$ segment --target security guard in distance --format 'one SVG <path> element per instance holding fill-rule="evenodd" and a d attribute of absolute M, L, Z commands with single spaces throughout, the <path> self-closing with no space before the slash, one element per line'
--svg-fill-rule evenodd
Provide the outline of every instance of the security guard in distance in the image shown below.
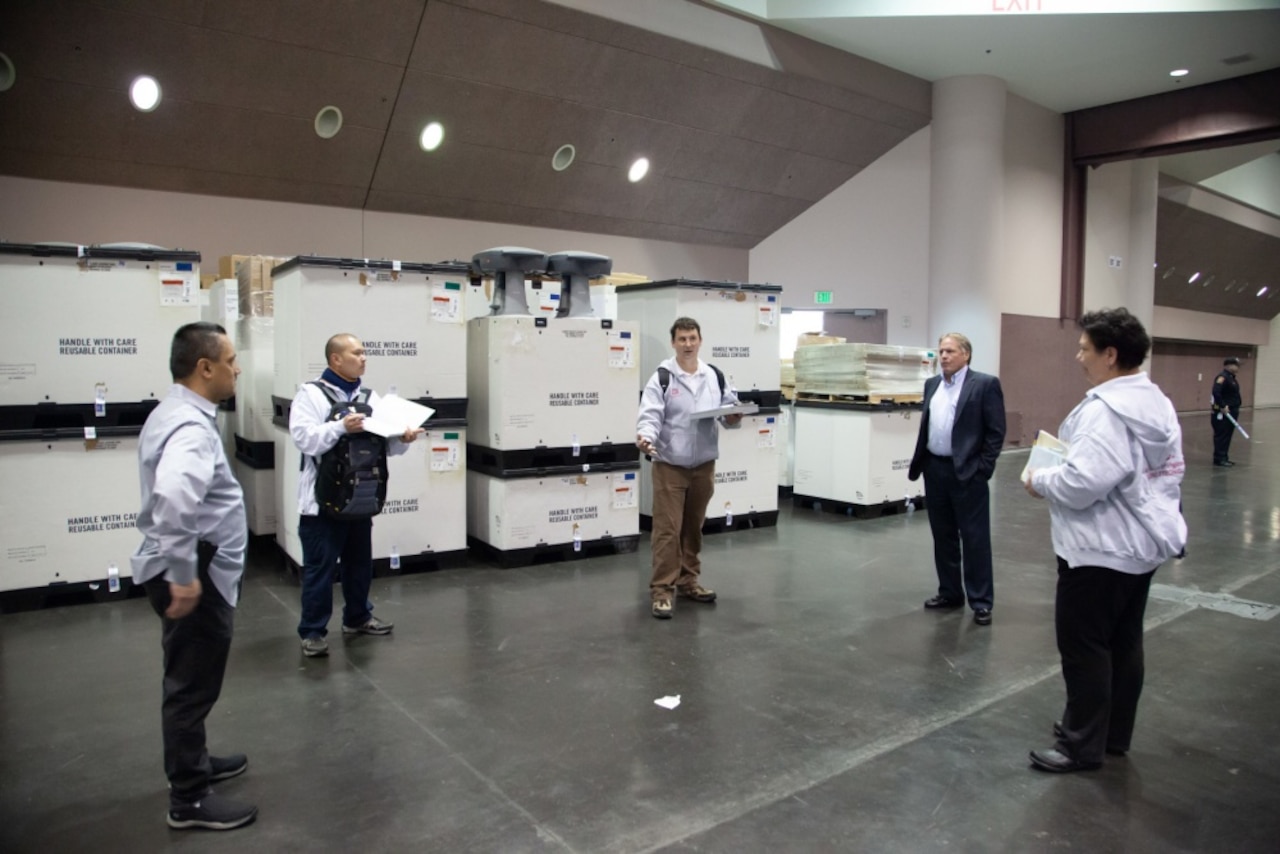
<path fill-rule="evenodd" d="M 1241 363 L 1237 357 L 1229 357 L 1224 360 L 1224 369 L 1215 379 L 1212 386 L 1212 410 L 1211 421 L 1214 436 L 1213 443 L 1214 448 L 1213 465 L 1219 467 L 1230 467 L 1235 464 L 1230 461 L 1228 452 L 1235 430 L 1235 424 L 1223 413 L 1229 413 L 1232 419 L 1238 420 L 1242 400 L 1237 375 Z"/>

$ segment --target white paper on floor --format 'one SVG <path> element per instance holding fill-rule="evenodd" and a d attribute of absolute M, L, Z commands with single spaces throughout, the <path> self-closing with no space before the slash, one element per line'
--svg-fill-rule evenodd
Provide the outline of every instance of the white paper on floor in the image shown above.
<path fill-rule="evenodd" d="M 658 705 L 667 709 L 671 710 L 680 705 L 680 695 L 676 695 L 674 696 L 665 696 L 654 701 Z"/>

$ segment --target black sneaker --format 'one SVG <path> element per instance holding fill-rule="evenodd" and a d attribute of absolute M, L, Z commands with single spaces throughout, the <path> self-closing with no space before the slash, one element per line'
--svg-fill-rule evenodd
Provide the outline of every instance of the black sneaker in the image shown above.
<path fill-rule="evenodd" d="M 226 757 L 219 757 L 210 755 L 211 773 L 209 779 L 211 783 L 235 777 L 245 772 L 247 768 L 247 757 L 243 754 L 233 754 Z"/>
<path fill-rule="evenodd" d="M 209 791 L 199 800 L 191 804 L 171 805 L 167 817 L 167 823 L 171 828 L 180 829 L 200 828 L 214 830 L 230 830 L 246 825 L 254 821 L 258 811 L 256 806 L 233 801 Z"/>

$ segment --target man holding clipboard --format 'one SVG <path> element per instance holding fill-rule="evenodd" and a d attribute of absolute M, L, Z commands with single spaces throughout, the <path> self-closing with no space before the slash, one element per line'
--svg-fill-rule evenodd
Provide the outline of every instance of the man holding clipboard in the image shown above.
<path fill-rule="evenodd" d="M 717 415 L 714 410 L 740 403 L 718 369 L 698 359 L 702 339 L 698 322 L 682 316 L 670 327 L 674 356 L 661 364 L 643 389 L 637 424 L 637 447 L 653 460 L 653 475 L 651 613 L 657 619 L 671 619 L 675 596 L 706 604 L 716 601 L 715 592 L 699 584 L 701 569 L 700 554 L 706 510 L 714 491 L 714 473 L 718 450 L 718 426 L 735 427 L 741 422 L 742 412 Z"/>

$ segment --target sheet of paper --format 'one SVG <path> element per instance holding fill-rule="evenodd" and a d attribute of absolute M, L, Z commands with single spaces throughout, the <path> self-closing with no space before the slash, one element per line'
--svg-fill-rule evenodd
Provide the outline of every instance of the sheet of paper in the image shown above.
<path fill-rule="evenodd" d="M 1028 460 L 1020 475 L 1020 479 L 1024 484 L 1028 482 L 1030 471 L 1053 467 L 1064 464 L 1068 449 L 1067 444 L 1045 431 L 1041 430 L 1032 446 Z"/>
<path fill-rule="evenodd" d="M 407 428 L 420 426 L 434 414 L 433 409 L 395 395 L 388 395 L 380 398 L 371 416 L 365 418 L 363 425 L 365 430 L 387 438 L 401 436 Z"/>
<path fill-rule="evenodd" d="M 734 414 L 741 414 L 746 415 L 758 413 L 759 409 L 758 404 L 754 403 L 745 403 L 718 407 L 711 409 L 695 412 L 691 416 L 692 419 L 696 419 L 712 418 Z"/>

